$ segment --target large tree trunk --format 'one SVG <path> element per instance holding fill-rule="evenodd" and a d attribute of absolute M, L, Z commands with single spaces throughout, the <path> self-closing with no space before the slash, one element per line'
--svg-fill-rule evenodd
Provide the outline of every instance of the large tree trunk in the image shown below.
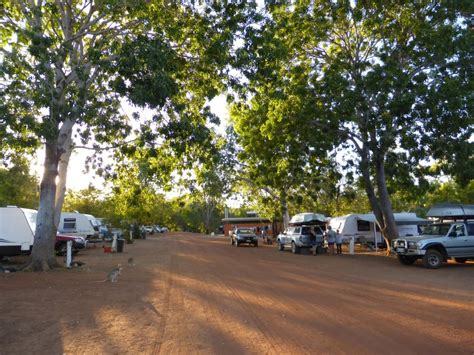
<path fill-rule="evenodd" d="M 374 214 L 378 222 L 379 221 L 383 221 L 382 213 L 375 191 L 371 178 L 370 169 L 370 163 L 368 149 L 365 145 L 362 149 L 361 160 L 359 167 L 364 180 L 364 184 L 368 199 L 371 206 Z"/>
<path fill-rule="evenodd" d="M 286 196 L 286 192 L 282 192 L 284 193 L 281 193 L 280 201 L 282 213 L 283 223 L 284 229 L 287 229 L 289 224 L 289 219 L 290 221 L 288 207 Z"/>
<path fill-rule="evenodd" d="M 379 198 L 381 211 L 383 218 L 383 227 L 382 232 L 384 237 L 389 241 L 398 237 L 398 230 L 393 213 L 390 197 L 387 189 L 385 172 L 384 163 L 384 158 L 379 156 L 376 160 L 376 177 L 377 187 L 379 194 Z"/>
<path fill-rule="evenodd" d="M 67 172 L 68 166 L 72 152 L 73 148 L 72 143 L 72 125 L 70 129 L 63 134 L 67 135 L 63 138 L 64 140 L 64 150 L 60 157 L 59 161 L 58 172 L 58 178 L 56 190 L 55 200 L 55 204 L 54 223 L 57 228 L 60 221 L 60 217 L 65 197 L 66 190 Z"/>
<path fill-rule="evenodd" d="M 56 178 L 58 174 L 58 162 L 59 160 L 56 141 L 46 143 L 44 167 L 44 171 L 41 183 L 40 202 L 37 218 L 35 237 L 31 258 L 30 268 L 34 271 L 47 271 L 57 266 L 54 249 L 57 227 L 54 223 L 55 200 L 56 194 Z"/>

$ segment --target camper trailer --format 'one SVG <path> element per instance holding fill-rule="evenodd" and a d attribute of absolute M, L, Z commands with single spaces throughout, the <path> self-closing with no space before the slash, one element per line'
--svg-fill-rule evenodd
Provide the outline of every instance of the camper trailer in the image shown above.
<path fill-rule="evenodd" d="M 75 235 L 84 237 L 88 239 L 93 239 L 99 237 L 99 231 L 97 225 L 97 230 L 95 229 L 92 221 L 90 220 L 92 219 L 97 223 L 94 217 L 90 215 L 85 215 L 78 212 L 62 212 L 58 229 L 61 233 L 65 233 L 71 235 Z"/>
<path fill-rule="evenodd" d="M 15 206 L 9 206 L 0 208 L 0 257 L 7 256 L 13 256 L 25 254 L 30 254 L 33 246 L 36 227 L 37 210 L 19 208 Z M 67 242 L 72 241 L 72 247 L 74 252 L 86 248 L 86 243 L 85 239 L 81 237 L 57 234 L 55 241 L 55 249 L 59 254 L 64 254 L 67 249 Z"/>
<path fill-rule="evenodd" d="M 35 210 L 20 208 L 14 206 L 0 207 L 0 256 L 11 256 L 31 253 L 34 237 L 34 232 L 36 225 L 36 217 L 37 213 Z"/>
<path fill-rule="evenodd" d="M 333 230 L 338 230 L 344 239 L 348 240 L 352 237 L 354 237 L 356 242 L 360 242 L 364 240 L 368 243 L 374 245 L 376 240 L 378 246 L 379 245 L 383 244 L 384 240 L 376 221 L 374 213 L 368 214 L 351 214 L 344 216 L 332 218 L 330 224 Z M 429 220 L 420 218 L 414 213 L 402 212 L 404 213 L 394 213 L 394 217 L 398 228 L 399 237 L 408 236 L 415 236 L 419 234 L 419 226 L 432 223 Z"/>

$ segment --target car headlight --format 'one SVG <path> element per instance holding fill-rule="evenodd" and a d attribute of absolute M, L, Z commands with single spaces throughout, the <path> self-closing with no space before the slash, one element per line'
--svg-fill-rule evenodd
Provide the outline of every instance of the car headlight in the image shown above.
<path fill-rule="evenodd" d="M 418 245 L 414 242 L 409 241 L 408 243 L 408 247 L 411 248 L 416 248 L 417 246 Z"/>

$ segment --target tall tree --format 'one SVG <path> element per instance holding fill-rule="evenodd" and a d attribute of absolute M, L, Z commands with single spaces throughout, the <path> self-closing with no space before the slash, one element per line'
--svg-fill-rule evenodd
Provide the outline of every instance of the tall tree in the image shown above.
<path fill-rule="evenodd" d="M 266 55 L 266 48 L 276 48 L 272 52 L 278 60 L 283 52 L 286 59 L 286 68 L 299 73 L 298 78 L 285 81 L 284 88 L 294 87 L 300 98 L 299 105 L 307 106 L 304 121 L 315 130 L 334 131 L 334 145 L 354 150 L 358 158 L 353 161 L 363 179 L 369 201 L 385 237 L 390 239 L 398 235 L 393 215 L 390 194 L 387 184 L 392 175 L 403 175 L 414 181 L 420 176 L 417 169 L 422 159 L 436 158 L 444 170 L 467 182 L 472 178 L 472 144 L 468 140 L 472 134 L 472 57 L 473 37 L 467 18 L 462 15 L 472 12 L 472 2 L 447 3 L 435 1 L 418 3 L 341 1 L 337 2 L 268 3 L 266 20 L 248 39 L 245 54 L 253 60 L 254 67 L 247 70 L 248 76 L 257 78 L 259 89 L 274 85 L 273 76 L 275 72 L 270 63 L 275 62 L 275 57 Z M 452 169 L 454 165 L 464 167 L 459 174 Z M 270 37 L 264 32 L 270 27 L 275 35 Z"/>
<path fill-rule="evenodd" d="M 53 248 L 57 226 L 66 188 L 66 174 L 73 143 L 74 134 L 85 143 L 92 137 L 101 142 L 126 139 L 131 130 L 130 123 L 120 112 L 120 98 L 125 95 L 136 105 L 161 109 L 155 120 L 191 120 L 198 116 L 207 99 L 217 93 L 219 80 L 225 68 L 222 55 L 234 41 L 233 32 L 244 18 L 239 15 L 248 3 L 199 5 L 189 2 L 165 4 L 159 1 L 138 1 L 41 0 L 33 1 L 20 0 L 3 2 L 0 8 L 1 57 L 0 80 L 1 94 L 0 111 L 6 128 L 2 127 L 0 133 L 13 142 L 12 134 L 24 138 L 27 144 L 31 139 L 45 143 L 44 173 L 41 182 L 40 205 L 31 265 L 34 270 L 46 270 L 56 265 Z M 187 100 L 195 104 L 187 106 Z"/>

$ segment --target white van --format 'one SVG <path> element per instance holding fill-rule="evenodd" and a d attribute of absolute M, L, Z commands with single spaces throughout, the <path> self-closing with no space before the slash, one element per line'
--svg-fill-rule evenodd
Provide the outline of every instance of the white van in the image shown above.
<path fill-rule="evenodd" d="M 89 215 L 85 215 L 78 212 L 62 212 L 61 215 L 59 224 L 58 229 L 59 232 L 68 234 L 69 235 L 75 235 L 84 237 L 90 239 L 96 238 L 99 236 L 98 225 L 96 230 L 91 219 L 97 222 L 93 216 Z"/>
<path fill-rule="evenodd" d="M 36 225 L 36 219 L 37 211 L 31 209 L 19 208 L 15 206 L 8 206 L 6 207 L 0 207 L 0 256 L 11 256 L 25 254 L 29 254 L 32 249 L 34 238 L 34 232 Z"/>

